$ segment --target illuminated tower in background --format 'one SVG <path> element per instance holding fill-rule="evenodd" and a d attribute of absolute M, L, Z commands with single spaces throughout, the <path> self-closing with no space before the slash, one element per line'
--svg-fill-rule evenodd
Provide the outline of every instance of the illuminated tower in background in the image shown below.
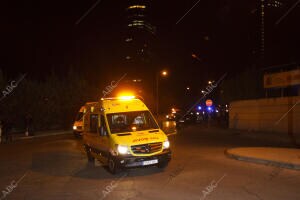
<path fill-rule="evenodd" d="M 265 47 L 265 0 L 261 0 L 261 9 L 260 7 L 261 13 L 260 11 L 261 19 L 261 24 L 260 37 L 261 35 L 260 40 L 261 38 L 260 53 L 261 59 L 264 59 Z"/>
<path fill-rule="evenodd" d="M 126 48 L 126 52 L 125 59 L 130 62 L 151 62 L 152 51 L 151 49 L 155 34 L 156 34 L 156 28 L 149 21 L 148 15 L 150 8 L 150 4 L 148 0 L 130 0 L 127 6 L 126 11 L 127 18 L 126 21 L 126 31 L 124 40 Z"/>
<path fill-rule="evenodd" d="M 152 25 L 150 21 L 151 7 L 151 0 L 127 0 L 124 10 L 125 15 L 124 20 L 124 27 L 122 47 L 122 66 L 126 66 L 126 73 L 130 74 L 130 79 L 126 80 L 128 85 L 136 91 L 138 95 L 143 97 L 146 101 L 150 108 L 154 108 L 154 102 L 155 66 L 155 52 L 154 54 L 155 43 L 156 27 Z M 146 70 L 146 74 L 144 68 L 148 68 Z"/>
<path fill-rule="evenodd" d="M 274 24 L 276 22 L 267 19 L 267 22 L 266 19 L 266 18 L 271 17 L 272 14 L 276 13 L 276 10 L 279 10 L 283 5 L 283 0 L 260 0 L 260 19 L 261 23 L 260 30 L 260 53 L 261 59 L 264 59 L 265 55 L 265 46 L 266 28 L 266 22 L 267 24 L 268 26 L 271 22 L 272 23 L 274 27 Z"/>

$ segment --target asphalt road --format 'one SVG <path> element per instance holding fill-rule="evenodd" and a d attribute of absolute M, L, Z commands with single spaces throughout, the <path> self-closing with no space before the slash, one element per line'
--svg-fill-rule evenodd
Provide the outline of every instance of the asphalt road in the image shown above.
<path fill-rule="evenodd" d="M 99 162 L 92 166 L 88 166 L 80 139 L 74 139 L 72 135 L 56 136 L 14 142 L 13 144 L 0 144 L 0 199 L 15 199 L 34 200 L 49 199 L 96 200 L 105 199 L 136 200 L 141 199 L 184 200 L 219 199 L 226 200 L 241 199 L 250 200 L 261 199 L 268 200 L 290 199 L 300 200 L 300 171 L 279 168 L 234 160 L 225 156 L 224 152 L 227 148 L 251 146 L 287 146 L 285 144 L 241 136 L 235 132 L 219 128 L 207 128 L 198 126 L 188 127 L 179 131 L 176 137 L 172 139 L 173 158 L 168 167 L 164 170 L 152 167 L 127 170 L 117 175 L 111 175 Z"/>

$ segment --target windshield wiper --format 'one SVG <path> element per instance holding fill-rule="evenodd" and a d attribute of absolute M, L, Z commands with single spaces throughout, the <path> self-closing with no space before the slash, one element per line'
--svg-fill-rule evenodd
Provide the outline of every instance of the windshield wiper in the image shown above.
<path fill-rule="evenodd" d="M 157 129 L 148 131 L 149 133 L 158 132 L 160 131 Z"/>

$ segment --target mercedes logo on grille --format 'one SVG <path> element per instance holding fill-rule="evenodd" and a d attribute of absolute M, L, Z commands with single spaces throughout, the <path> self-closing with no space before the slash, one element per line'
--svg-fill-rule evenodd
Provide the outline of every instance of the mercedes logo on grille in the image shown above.
<path fill-rule="evenodd" d="M 145 150 L 148 154 L 151 150 L 151 146 L 147 145 L 145 146 Z"/>

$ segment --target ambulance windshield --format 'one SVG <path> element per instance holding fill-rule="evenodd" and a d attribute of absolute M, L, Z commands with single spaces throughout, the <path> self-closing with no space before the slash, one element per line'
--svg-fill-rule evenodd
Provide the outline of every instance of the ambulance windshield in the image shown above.
<path fill-rule="evenodd" d="M 152 129 L 158 129 L 158 126 L 149 111 L 136 111 L 134 112 L 127 112 L 117 113 L 107 114 L 107 117 L 111 133 L 119 133 L 137 131 L 142 131 Z"/>

